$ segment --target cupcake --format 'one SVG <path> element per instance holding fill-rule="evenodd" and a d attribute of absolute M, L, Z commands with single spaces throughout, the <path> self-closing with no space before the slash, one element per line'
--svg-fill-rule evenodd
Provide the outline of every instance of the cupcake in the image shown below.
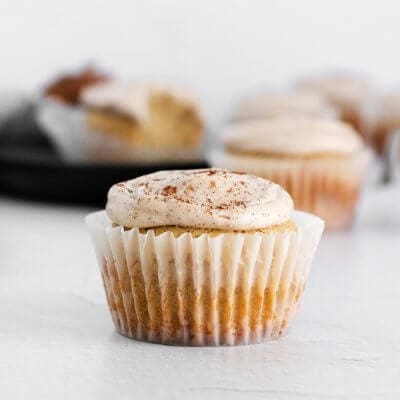
<path fill-rule="evenodd" d="M 323 222 L 317 217 L 301 212 L 293 212 L 292 199 L 280 186 L 262 178 L 245 174 L 213 169 L 194 170 L 162 171 L 114 185 L 109 191 L 106 210 L 91 214 L 86 219 L 95 247 L 110 311 L 116 329 L 119 333 L 135 339 L 166 344 L 197 345 L 230 345 L 252 343 L 275 338 L 284 333 L 294 314 L 303 291 L 312 260 L 323 229 Z"/>
<path fill-rule="evenodd" d="M 359 77 L 348 75 L 330 75 L 317 78 L 302 80 L 297 83 L 297 88 L 301 90 L 310 91 L 323 96 L 334 106 L 339 110 L 343 121 L 352 125 L 360 134 L 364 135 L 362 128 L 362 110 L 364 103 L 372 95 L 373 91 L 371 86 L 368 81 Z"/>
<path fill-rule="evenodd" d="M 78 105 L 80 101 L 80 94 L 84 89 L 96 84 L 108 81 L 109 77 L 105 74 L 97 71 L 90 67 L 87 67 L 82 70 L 75 73 L 66 74 L 61 76 L 47 86 L 44 91 L 45 96 L 69 105 Z"/>
<path fill-rule="evenodd" d="M 353 219 L 356 204 L 366 168 L 371 155 L 353 128 L 343 122 L 302 118 L 298 119 L 290 119 L 260 120 L 232 124 L 224 129 L 222 138 L 225 148 L 211 152 L 209 158 L 211 166 L 235 170 L 260 176 L 278 183 L 286 189 L 293 198 L 296 209 L 312 212 L 324 219 L 328 228 L 340 228 L 348 226 Z"/>
<path fill-rule="evenodd" d="M 56 101 L 47 100 L 41 102 L 37 115 L 38 124 L 47 135 L 61 155 L 70 162 L 101 163 L 113 164 L 118 163 L 145 166 L 154 164 L 171 163 L 175 164 L 201 163 L 203 159 L 202 150 L 202 141 L 204 122 L 196 102 L 186 90 L 173 86 L 151 83 L 126 84 L 109 81 L 89 86 L 80 91 L 78 106 L 72 106 Z"/>
<path fill-rule="evenodd" d="M 203 127 L 203 121 L 197 103 L 186 90 L 176 87 L 151 83 L 133 84 L 124 84 L 113 82 L 109 82 L 91 87 L 83 91 L 81 97 L 82 103 L 87 107 L 86 125 L 91 132 L 106 135 L 122 141 L 127 145 L 136 148 L 169 150 L 178 148 L 189 149 L 198 149 L 201 143 Z"/>
<path fill-rule="evenodd" d="M 236 121 L 241 120 L 256 119 L 273 118 L 302 117 L 334 119 L 340 117 L 338 110 L 322 96 L 316 93 L 308 92 L 289 92 L 287 93 L 266 93 L 248 97 L 239 103 L 234 112 L 232 120 Z"/>
<path fill-rule="evenodd" d="M 394 92 L 376 100 L 371 106 L 370 108 L 365 110 L 364 126 L 369 138 L 369 141 L 378 154 L 384 153 L 391 135 L 398 129 L 400 129 L 400 92 Z"/>

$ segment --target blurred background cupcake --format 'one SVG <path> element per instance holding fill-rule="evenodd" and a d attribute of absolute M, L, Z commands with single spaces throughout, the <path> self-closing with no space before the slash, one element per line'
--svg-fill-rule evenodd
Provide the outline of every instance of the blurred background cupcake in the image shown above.
<path fill-rule="evenodd" d="M 194 97 L 187 89 L 169 84 L 150 82 L 125 83 L 109 79 L 106 75 L 98 73 L 91 69 L 86 69 L 75 75 L 68 75 L 57 80 L 45 90 L 44 99 L 38 107 L 38 121 L 40 125 L 66 160 L 95 163 L 128 163 L 132 164 L 189 161 L 196 161 L 201 159 L 203 129 L 205 124 L 199 106 Z"/>
<path fill-rule="evenodd" d="M 363 131 L 362 114 L 362 110 L 365 103 L 373 94 L 373 88 L 369 80 L 354 74 L 346 73 L 328 74 L 299 80 L 296 84 L 298 90 L 310 91 L 318 94 L 322 96 L 339 110 L 342 120 L 352 125 L 356 131 L 365 137 L 365 132 Z"/>
<path fill-rule="evenodd" d="M 114 82 L 109 82 L 91 87 L 83 91 L 81 98 L 82 102 L 86 108 L 86 114 L 85 123 L 90 132 L 116 138 L 136 150 L 181 151 L 193 152 L 200 149 L 204 124 L 199 107 L 193 95 L 186 89 L 176 86 L 148 82 L 133 84 L 126 84 Z"/>
<path fill-rule="evenodd" d="M 369 141 L 376 152 L 381 155 L 386 151 L 389 151 L 388 146 L 390 146 L 390 140 L 392 136 L 400 127 L 400 92 L 398 89 L 397 91 L 393 91 L 388 94 L 383 94 L 365 109 L 364 116 L 364 129 L 367 133 Z"/>
<path fill-rule="evenodd" d="M 342 122 L 302 118 L 275 119 L 247 121 L 229 125 L 223 129 L 221 137 L 224 148 L 210 152 L 209 159 L 212 166 L 250 173 L 269 179 L 280 184 L 291 194 L 296 208 L 314 213 L 324 219 L 328 229 L 348 227 L 353 220 L 356 206 L 368 163 L 371 157 L 369 152 L 354 129 L 349 125 Z"/>

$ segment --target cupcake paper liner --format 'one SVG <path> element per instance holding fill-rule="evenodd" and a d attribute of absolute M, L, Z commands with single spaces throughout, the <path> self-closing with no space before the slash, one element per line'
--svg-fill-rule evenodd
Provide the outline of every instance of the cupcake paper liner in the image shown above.
<path fill-rule="evenodd" d="M 221 234 L 213 237 L 206 233 L 194 239 L 188 232 L 176 238 L 170 231 L 155 237 L 153 230 L 141 234 L 138 229 L 125 230 L 121 227 L 112 227 L 112 223 L 102 210 L 89 215 L 86 220 L 95 248 L 111 315 L 116 329 L 119 333 L 135 339 L 165 344 L 188 345 L 231 345 L 255 343 L 280 336 L 292 319 L 302 293 L 324 224 L 320 219 L 305 213 L 295 212 L 293 219 L 299 229 L 295 232 L 261 234 Z"/>
<path fill-rule="evenodd" d="M 63 158 L 70 162 L 107 163 L 118 163 L 143 164 L 175 162 L 196 162 L 202 159 L 201 149 L 180 149 L 164 151 L 160 150 L 144 148 L 136 148 L 127 144 L 126 142 L 105 134 L 90 131 L 86 126 L 85 121 L 85 110 L 81 107 L 74 107 L 49 99 L 47 100 L 42 100 L 38 107 L 37 116 L 38 124 L 47 135 Z"/>
<path fill-rule="evenodd" d="M 335 229 L 347 227 L 351 224 L 367 167 L 372 157 L 371 152 L 367 150 L 361 151 L 358 155 L 346 158 L 328 158 L 309 159 L 256 157 L 231 153 L 221 150 L 215 150 L 208 155 L 211 166 L 238 171 L 260 176 L 279 184 L 287 190 L 293 199 L 296 209 L 309 212 L 317 215 L 325 221 L 327 228 Z"/>

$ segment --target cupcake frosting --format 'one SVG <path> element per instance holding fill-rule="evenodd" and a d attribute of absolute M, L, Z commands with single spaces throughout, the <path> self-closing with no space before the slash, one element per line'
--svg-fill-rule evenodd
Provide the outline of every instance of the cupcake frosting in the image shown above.
<path fill-rule="evenodd" d="M 371 91 L 371 87 L 367 81 L 363 79 L 344 75 L 338 75 L 336 76 L 328 76 L 300 81 L 297 85 L 298 89 L 305 90 L 309 90 L 320 94 L 326 97 L 330 101 L 338 105 L 355 105 L 362 101 L 365 95 Z"/>
<path fill-rule="evenodd" d="M 288 193 L 278 185 L 259 177 L 216 169 L 161 171 L 114 185 L 109 191 L 106 211 L 109 217 L 114 223 L 129 228 L 147 228 L 159 226 L 176 226 L 232 230 L 250 230 L 259 229 L 287 222 L 290 218 L 293 210 L 293 202 Z"/>
<path fill-rule="evenodd" d="M 338 118 L 339 112 L 322 96 L 315 93 L 298 91 L 300 92 L 262 94 L 247 98 L 240 103 L 234 115 L 234 119 L 261 118 L 296 117 L 318 117 L 330 119 Z"/>
<path fill-rule="evenodd" d="M 398 121 L 400 118 L 400 91 L 389 94 L 381 100 L 381 107 L 380 114 L 385 120 L 385 118 L 390 119 L 388 120 L 394 119 Z"/>
<path fill-rule="evenodd" d="M 352 154 L 362 149 L 362 142 L 359 136 L 352 127 L 347 124 L 337 121 L 297 118 L 289 118 L 291 119 L 259 120 L 233 124 L 225 128 L 222 133 L 222 141 L 228 149 L 236 151 L 251 153 L 284 154 L 290 155 L 337 154 Z"/>
<path fill-rule="evenodd" d="M 107 82 L 92 86 L 84 90 L 81 95 L 81 100 L 83 104 L 89 107 L 110 109 L 139 120 L 145 120 L 148 116 L 149 104 L 149 100 L 152 95 L 159 94 L 167 94 L 192 106 L 197 108 L 197 104 L 194 98 L 190 92 L 184 88 L 172 85 L 153 83 L 149 82 L 126 84 L 119 82 Z"/>

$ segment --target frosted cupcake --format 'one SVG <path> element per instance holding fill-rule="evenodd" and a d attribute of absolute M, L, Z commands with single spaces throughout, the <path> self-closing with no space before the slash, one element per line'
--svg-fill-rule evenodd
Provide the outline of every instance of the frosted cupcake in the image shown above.
<path fill-rule="evenodd" d="M 109 191 L 106 210 L 89 215 L 86 219 L 94 243 L 112 318 L 118 332 L 135 339 L 168 344 L 199 345 L 228 345 L 252 343 L 278 337 L 284 332 L 292 319 L 303 291 L 313 257 L 323 229 L 323 221 L 307 213 L 293 212 L 292 198 L 279 186 L 259 177 L 222 170 L 206 169 L 199 170 L 163 171 L 114 185 Z"/>
<path fill-rule="evenodd" d="M 360 133 L 364 135 L 362 128 L 362 111 L 364 104 L 373 93 L 372 87 L 367 80 L 350 75 L 329 75 L 311 79 L 307 79 L 300 81 L 296 85 L 298 89 L 314 92 L 324 97 L 339 110 L 343 121 L 350 124 Z"/>
<path fill-rule="evenodd" d="M 209 158 L 212 166 L 250 173 L 269 179 L 280 184 L 291 194 L 296 208 L 314 213 L 324 219 L 328 228 L 340 228 L 350 225 L 353 219 L 355 209 L 366 168 L 370 157 L 370 152 L 366 149 L 357 133 L 348 125 L 339 121 L 332 121 L 309 119 L 260 120 L 238 123 L 226 127 L 222 134 L 222 140 L 225 146 L 224 150 L 216 150 L 210 153 Z"/>
<path fill-rule="evenodd" d="M 364 126 L 369 138 L 369 141 L 378 154 L 382 154 L 385 150 L 388 144 L 388 142 L 391 136 L 396 130 L 400 129 L 400 92 L 395 92 L 377 99 L 370 107 L 365 109 L 364 117 Z"/>
<path fill-rule="evenodd" d="M 86 124 L 89 130 L 95 134 L 102 134 L 122 141 L 127 145 L 137 149 L 148 149 L 175 150 L 180 148 L 187 149 L 198 149 L 201 143 L 203 127 L 203 121 L 196 102 L 189 92 L 181 88 L 153 83 L 125 84 L 114 82 L 110 82 L 90 87 L 81 94 L 81 101 L 87 108 Z"/>
<path fill-rule="evenodd" d="M 48 136 L 62 156 L 71 162 L 107 163 L 118 163 L 144 165 L 167 163 L 197 163 L 203 160 L 202 150 L 203 122 L 197 103 L 187 90 L 173 86 L 154 83 L 143 83 L 131 84 L 107 81 L 79 89 L 79 107 L 73 107 L 51 100 L 43 101 L 38 109 L 37 118 L 39 125 Z"/>
<path fill-rule="evenodd" d="M 339 111 L 324 97 L 315 93 L 309 92 L 289 92 L 287 93 L 267 93 L 251 96 L 241 101 L 237 106 L 233 114 L 232 120 L 238 121 L 241 120 L 256 119 L 298 117 L 304 117 L 328 119 L 335 119 L 340 117 Z"/>

